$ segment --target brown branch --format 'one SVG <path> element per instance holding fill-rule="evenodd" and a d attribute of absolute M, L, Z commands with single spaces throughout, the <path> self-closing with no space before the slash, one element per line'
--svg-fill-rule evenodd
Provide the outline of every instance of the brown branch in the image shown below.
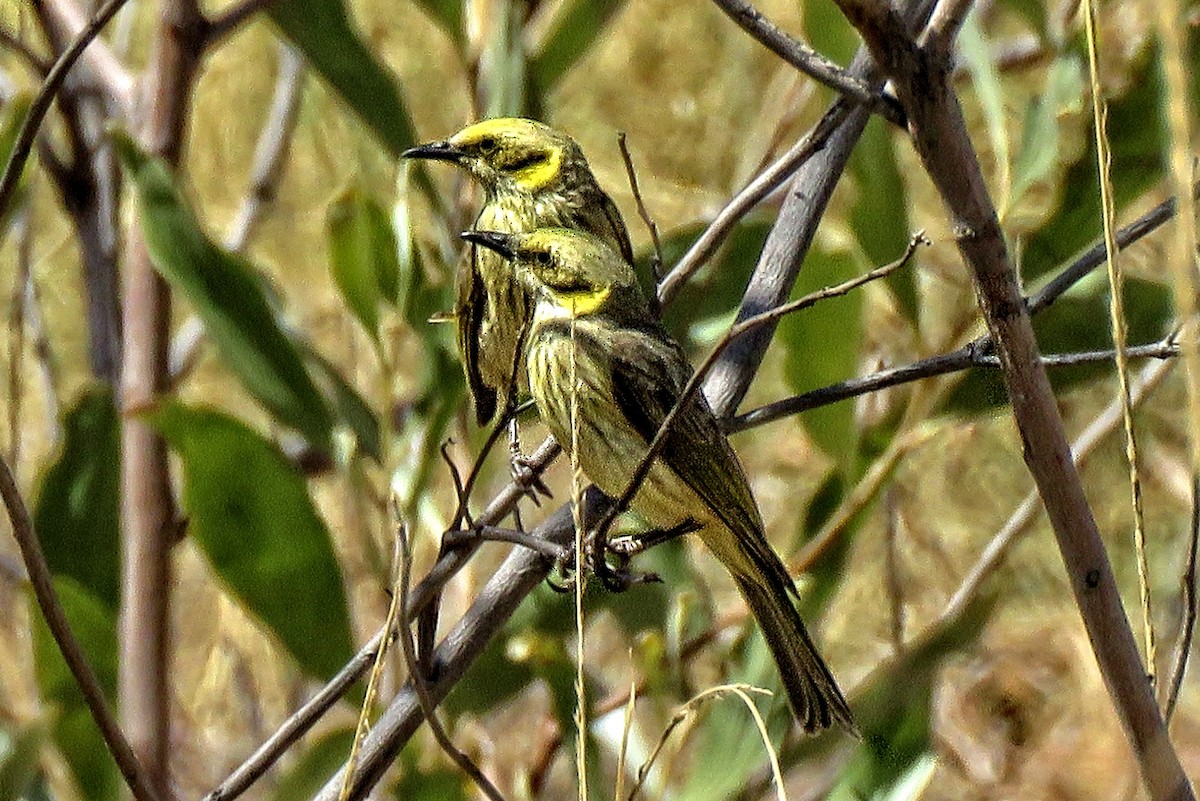
<path fill-rule="evenodd" d="M 1184 613 L 1173 666 L 1168 685 L 1168 692 L 1164 712 L 1164 718 L 1168 725 L 1172 719 L 1182 687 L 1183 680 L 1189 660 L 1195 630 L 1197 615 L 1197 552 L 1200 545 L 1200 477 L 1192 476 L 1192 510 L 1189 540 L 1188 554 L 1181 582 L 1181 592 L 1184 609 Z"/>
<path fill-rule="evenodd" d="M 88 93 L 99 93 L 111 107 L 127 114 L 131 109 L 134 98 L 135 78 L 103 39 L 96 37 L 79 58 L 79 69 L 72 71 L 73 81 L 77 75 Z M 29 0 L 31 5 L 56 56 L 61 54 L 86 27 L 94 3 L 86 3 L 86 9 L 73 0 Z"/>
<path fill-rule="evenodd" d="M 43 58 L 5 26 L 0 25 L 0 46 L 20 56 L 27 64 L 40 78 L 44 79 L 51 68 L 50 62 Z"/>
<path fill-rule="evenodd" d="M 866 0 L 836 0 L 892 81 L 908 115 L 914 146 L 951 216 L 959 250 L 974 275 L 978 300 L 994 340 L 1024 448 L 1025 457 L 1051 521 L 1075 596 L 1111 697 L 1134 748 L 1149 795 L 1155 801 L 1193 798 L 1192 790 L 1169 739 L 1127 621 L 1107 555 L 1071 457 L 1057 403 L 1043 365 L 1013 264 L 956 96 L 949 80 L 951 65 L 950 42 L 935 37 L 923 45 L 914 42 L 905 23 L 891 7 Z"/>
<path fill-rule="evenodd" d="M 739 431 L 852 397 L 922 379 L 957 372 L 973 366 L 989 366 L 985 356 L 991 353 L 993 342 L 991 335 L 987 333 L 955 351 L 926 358 L 905 366 L 885 369 L 868 376 L 851 379 L 768 404 L 727 420 L 726 429 L 731 432 Z M 1035 315 L 1048 308 L 1071 287 L 1104 262 L 1106 255 L 1106 246 L 1101 240 L 1053 278 L 1039 291 L 1027 300 L 1028 313 Z M 1176 214 L 1176 200 L 1171 199 L 1163 202 L 1117 233 L 1117 247 L 1124 249 L 1158 229 Z M 1193 190 L 1200 191 L 1200 182 Z"/>
<path fill-rule="evenodd" d="M 33 100 L 19 131 L 0 180 L 0 219 L 6 215 L 10 207 L 17 184 L 41 124 L 69 71 L 83 52 L 127 0 L 106 0 L 89 22 L 80 32 L 51 68 Z"/>
<path fill-rule="evenodd" d="M 51 572 L 41 548 L 32 519 L 7 462 L 0 458 L 0 491 L 37 603 L 94 720 L 136 801 L 160 801 L 153 787 L 111 711 L 98 678 L 71 629 L 52 582 Z"/>
<path fill-rule="evenodd" d="M 839 66 L 801 41 L 785 33 L 746 0 L 714 0 L 715 4 L 747 33 L 796 69 L 837 92 L 847 99 L 864 106 L 900 127 L 905 127 L 903 110 L 891 99 L 879 93 L 877 89 Z"/>
<path fill-rule="evenodd" d="M 653 247 L 652 274 L 653 278 L 656 283 L 662 279 L 663 258 L 661 241 L 658 228 L 644 202 L 630 152 L 628 148 L 626 133 L 622 131 L 618 133 L 618 142 L 628 180 L 636 205 L 640 217 L 650 234 Z"/>
<path fill-rule="evenodd" d="M 436 714 L 435 705 L 420 669 L 411 631 L 407 623 L 400 627 L 399 637 L 406 666 L 409 672 L 411 686 L 415 693 L 421 712 L 435 739 L 446 755 L 473 781 L 483 794 L 493 801 L 506 801 L 503 795 L 470 758 L 453 743 Z M 405 528 L 402 522 L 396 530 L 401 552 L 399 571 L 399 604 L 401 609 L 408 609 L 412 557 Z"/>
<path fill-rule="evenodd" d="M 178 532 L 165 441 L 138 412 L 152 405 L 168 387 L 168 357 L 171 308 L 169 288 L 152 265 L 141 229 L 135 224 L 128 238 L 122 274 L 121 438 L 122 560 L 121 593 L 121 631 L 118 680 L 123 717 L 132 744 L 161 797 L 171 796 L 170 645 L 170 603 L 173 584 L 171 554 Z M 199 66 L 206 25 L 195 0 L 165 0 L 160 5 L 148 62 L 139 84 L 139 101 L 134 127 L 141 148 L 174 166 L 179 162 L 194 80 Z"/>

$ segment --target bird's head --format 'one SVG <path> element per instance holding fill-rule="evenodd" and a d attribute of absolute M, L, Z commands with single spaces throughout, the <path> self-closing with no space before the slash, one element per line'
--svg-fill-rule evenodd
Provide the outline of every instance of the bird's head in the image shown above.
<path fill-rule="evenodd" d="M 577 143 L 566 135 L 540 122 L 522 118 L 499 118 L 481 121 L 468 126 L 446 140 L 424 144 L 405 151 L 403 157 L 449 161 L 468 171 L 490 192 L 506 189 L 532 194 L 559 189 L 580 166 L 586 167 L 586 162 Z"/>
<path fill-rule="evenodd" d="M 594 235 L 573 229 L 541 228 L 531 232 L 514 234 L 489 231 L 468 231 L 461 234 L 465 240 L 494 251 L 513 263 L 515 275 L 541 304 L 548 302 L 558 316 L 580 317 L 633 305 L 640 311 L 646 304 L 636 277 L 628 263 L 608 245 Z"/>

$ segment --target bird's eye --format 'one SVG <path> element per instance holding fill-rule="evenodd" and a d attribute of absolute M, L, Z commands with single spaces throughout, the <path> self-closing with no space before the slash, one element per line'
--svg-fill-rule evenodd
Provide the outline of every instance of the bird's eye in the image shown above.
<path fill-rule="evenodd" d="M 491 136 L 485 136 L 478 140 L 477 145 L 478 148 L 481 153 L 486 154 L 490 153 L 496 150 L 498 144 L 496 139 Z"/>
<path fill-rule="evenodd" d="M 536 264 L 546 267 L 552 265 L 552 254 L 548 251 L 540 251 L 534 254 L 534 260 Z"/>

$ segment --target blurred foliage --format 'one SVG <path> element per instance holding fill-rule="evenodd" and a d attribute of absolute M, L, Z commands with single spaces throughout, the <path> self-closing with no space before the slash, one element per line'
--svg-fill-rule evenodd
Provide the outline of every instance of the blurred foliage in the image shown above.
<path fill-rule="evenodd" d="M 682 16 L 670 1 L 417 0 L 410 4 L 284 0 L 210 55 L 197 90 L 184 169 L 175 175 L 119 132 L 112 135 L 128 183 L 123 189 L 157 269 L 204 328 L 205 356 L 144 413 L 172 446 L 193 563 L 181 557 L 176 665 L 181 796 L 200 796 L 293 708 L 306 678 L 325 679 L 383 619 L 389 492 L 397 492 L 423 562 L 454 508 L 453 484 L 439 457 L 442 445 L 464 473 L 484 436 L 468 423 L 451 327 L 429 322 L 453 310 L 459 234 L 480 200 L 451 169 L 392 170 L 399 151 L 486 114 L 535 114 L 574 133 L 631 224 L 642 268 L 650 259 L 611 132 L 628 129 L 645 201 L 661 228 L 667 269 L 696 241 L 723 202 L 805 130 L 828 100 L 710 7 Z M 786 557 L 835 524 L 839 534 L 806 569 L 799 609 L 827 647 L 860 722 L 861 743 L 836 735 L 798 742 L 781 694 L 759 703 L 790 778 L 825 771 L 805 787 L 843 798 L 915 799 L 954 770 L 940 761 L 934 709 L 940 665 L 971 650 L 994 621 L 987 606 L 929 633 L 952 583 L 1027 489 L 998 372 L 984 369 L 820 408 L 737 441 L 776 545 Z M 900 257 L 916 227 L 927 227 L 936 245 L 882 282 L 784 320 L 748 404 L 806 391 L 959 346 L 978 317 L 946 221 L 901 132 L 872 119 L 794 287 L 795 298 Z M 1030 284 L 1053 274 L 1100 233 L 1077 23 L 1055 4 L 1005 0 L 972 14 L 962 34 L 960 91 L 1004 224 Z M 66 215 L 49 202 L 47 171 L 27 168 L 18 206 L 34 216 L 34 267 L 52 344 L 62 352 L 62 442 L 37 442 L 17 468 L 36 488 L 36 526 L 69 617 L 111 700 L 117 678 L 121 419 L 112 388 L 95 386 L 84 365 L 83 302 Z M 588 587 L 588 696 L 597 707 L 638 684 L 632 750 L 653 742 L 679 703 L 707 685 L 737 680 L 779 690 L 773 666 L 726 577 L 688 543 L 675 541 L 634 560 L 664 579 L 617 595 Z M 546 797 L 569 797 L 574 763 L 574 612 L 568 596 L 538 588 L 450 694 L 444 707 L 454 738 L 520 798 L 528 782 Z M 43 623 L 32 613 L 31 670 L 43 720 L 24 726 L 0 703 L 0 799 L 117 798 L 121 780 Z M 1110 125 L 1119 208 L 1129 214 L 1159 190 L 1163 168 L 1161 65 L 1132 2 L 1116 3 L 1106 22 L 1124 46 L 1110 57 Z M 226 252 L 215 234 L 238 202 L 272 79 L 268 58 L 280 37 L 299 49 L 322 83 L 307 90 L 288 167 L 246 257 Z M 762 777 L 764 747 L 748 714 L 710 703 L 660 772 L 664 798 L 737 798 Z M 745 217 L 664 312 L 665 325 L 697 355 L 716 343 L 734 316 L 779 206 L 776 196 Z M 1042 350 L 1063 353 L 1109 348 L 1107 286 L 1097 273 L 1036 318 Z M 310 797 L 344 761 L 350 736 L 344 708 L 294 753 L 263 795 L 280 801 Z M 406 746 L 383 796 L 464 799 L 475 792 L 426 737 Z M 859 41 L 829 0 L 768 1 L 763 12 L 844 65 Z M 1162 542 L 1182 530 L 1187 508 L 1170 491 L 1182 432 L 1178 397 L 1154 418 L 1156 484 L 1147 490 Z M 1159 340 L 1170 326 L 1172 302 L 1157 261 L 1131 256 L 1126 301 L 1132 343 Z M 1052 372 L 1072 424 L 1083 422 L 1112 393 L 1109 363 Z M 1062 627 L 1078 625 L 1046 544 L 1005 591 L 1065 610 Z M 589 731 L 590 796 L 610 798 L 616 751 L 598 724 Z M 1100 519 L 1121 529 L 1120 463 L 1110 459 L 1098 482 Z M 447 604 L 463 606 L 496 562 L 485 548 L 447 591 Z M 31 95 L 3 86 L 0 156 L 6 155 Z M 483 465 L 473 509 L 509 477 L 502 455 Z M 918 425 L 937 425 L 932 445 L 906 459 L 887 461 Z M 76 786 L 64 786 L 35 755 L 51 741 Z M 1006 63 L 1004 48 L 1033 41 L 1036 57 Z M 882 553 L 885 530 L 902 542 L 894 566 Z M 14 249 L 12 219 L 0 220 L 4 256 Z M 272 672 L 248 653 L 250 639 L 269 652 Z M 150 7 L 132 13 L 129 30 L 140 32 Z M 885 579 L 899 582 L 905 596 L 884 598 Z M 0 689 L 19 684 L 0 664 Z"/>

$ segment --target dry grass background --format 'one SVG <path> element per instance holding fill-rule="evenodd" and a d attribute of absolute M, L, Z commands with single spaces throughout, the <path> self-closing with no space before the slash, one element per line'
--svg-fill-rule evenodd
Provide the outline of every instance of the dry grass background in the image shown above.
<path fill-rule="evenodd" d="M 600 179 L 625 213 L 636 242 L 645 245 L 616 147 L 615 131 L 626 130 L 648 206 L 664 232 L 714 213 L 781 142 L 787 142 L 818 114 L 825 99 L 707 4 L 659 0 L 629 0 L 606 34 L 549 99 L 548 120 L 580 139 Z M 926 799 L 1127 799 L 1141 796 L 1134 766 L 1099 678 L 1046 524 L 1040 520 L 993 581 L 1001 601 L 977 648 L 950 661 L 943 673 L 935 714 L 939 764 Z M 874 508 L 819 636 L 836 674 L 850 687 L 892 647 L 885 591 L 884 530 L 896 526 L 907 636 L 935 617 L 965 570 L 1031 486 L 1010 418 L 1000 415 L 971 420 L 940 418 L 898 469 L 887 503 Z M 205 792 L 282 720 L 307 686 L 287 660 L 215 585 L 203 561 L 185 541 L 177 558 L 175 673 L 177 776 L 181 798 Z M 335 362 L 352 365 L 359 385 L 380 398 L 379 373 L 339 301 L 328 273 L 324 228 L 325 207 L 346 184 L 364 181 L 380 198 L 391 196 L 395 167 L 326 89 L 310 79 L 278 202 L 266 217 L 251 249 L 252 259 L 281 286 L 293 317 Z M 188 137 L 185 182 L 206 226 L 219 238 L 243 197 L 253 148 L 274 82 L 276 50 L 267 25 L 256 21 L 217 52 L 202 71 Z M 945 217 L 906 146 L 897 148 L 910 184 L 913 226 L 926 228 L 935 245 L 921 254 L 922 328 L 918 342 L 903 335 L 883 294 L 870 289 L 863 370 L 954 345 L 975 318 L 973 294 L 946 230 Z M 367 39 L 399 76 L 420 138 L 444 137 L 469 119 L 467 77 L 445 36 L 411 4 L 360 0 L 353 8 Z M 1147 520 L 1159 624 L 1169 646 L 1175 630 L 1189 503 L 1182 384 L 1172 377 L 1141 412 Z M 34 262 L 51 340 L 61 364 L 61 395 L 70 399 L 87 382 L 81 287 L 73 241 L 47 187 L 39 180 L 35 188 Z M 776 544 L 785 551 L 813 491 L 830 465 L 793 419 L 735 437 Z M 320 505 L 336 534 L 359 634 L 365 637 L 381 623 L 386 605 L 379 559 L 388 537 L 339 480 L 321 480 Z M 460 721 L 455 736 L 503 786 L 520 787 L 531 745 L 546 738 L 547 696 L 538 687 L 485 716 Z M 1132 611 L 1137 604 L 1122 446 L 1114 438 L 1088 465 L 1083 475 Z M 0 721 L 28 721 L 43 714 L 31 678 L 27 608 L 20 589 L 0 581 Z M 1106 4 L 1105 19 L 1125 47 L 1109 56 L 1107 78 L 1116 86 L 1147 35 L 1148 1 Z M 224 406 L 263 425 L 266 420 L 210 354 L 186 389 L 190 398 Z M 47 459 L 45 410 L 30 378 L 23 401 L 21 480 L 29 488 Z M 1173 729 L 1191 775 L 1200 775 L 1200 708 L 1189 680 Z M 600 621 L 590 645 L 611 690 L 631 679 L 623 641 Z M 1081 431 L 1115 392 L 1111 381 L 1068 393 L 1061 401 L 1070 433 Z M 461 609 L 501 555 L 490 548 L 450 585 L 449 610 Z M 782 349 L 773 349 L 747 403 L 783 395 Z M 847 180 L 820 235 L 830 248 L 846 247 L 845 207 L 854 188 Z M 1151 240 L 1130 252 L 1129 269 L 1162 278 L 1158 242 Z M 1055 188 L 1043 185 L 1011 219 L 1017 231 L 1032 224 Z M 798 3 L 770 0 L 757 5 L 788 30 L 799 30 Z M 438 473 L 428 523 L 450 512 L 449 481 Z M 697 560 L 730 611 L 740 605 L 705 555 Z M 1069 148 L 1081 149 L 1088 122 L 1081 106 L 1067 118 Z M 965 81 L 962 89 L 987 167 L 990 156 L 979 110 Z M 545 797 L 566 797 L 570 786 L 567 760 L 559 759 Z M 16 253 L 10 240 L 0 250 L 0 287 L 12 287 Z M 432 557 L 434 525 L 419 532 L 418 569 Z M 899 401 L 894 393 L 858 404 L 863 416 Z M 144 47 L 146 28 L 138 17 L 130 25 L 130 51 Z M 464 464 L 478 437 L 459 435 L 455 454 Z M 2 0 L 0 18 L 16 26 L 19 0 Z M 492 471 L 480 497 L 506 480 L 503 468 Z M 565 481 L 560 467 L 551 480 L 562 498 Z M 1023 108 L 1019 79 L 1009 103 Z M 718 666 L 703 663 L 697 671 L 716 676 Z M 1 538 L 0 552 L 15 552 L 10 538 Z M 344 708 L 334 716 L 339 724 L 353 719 Z"/>

